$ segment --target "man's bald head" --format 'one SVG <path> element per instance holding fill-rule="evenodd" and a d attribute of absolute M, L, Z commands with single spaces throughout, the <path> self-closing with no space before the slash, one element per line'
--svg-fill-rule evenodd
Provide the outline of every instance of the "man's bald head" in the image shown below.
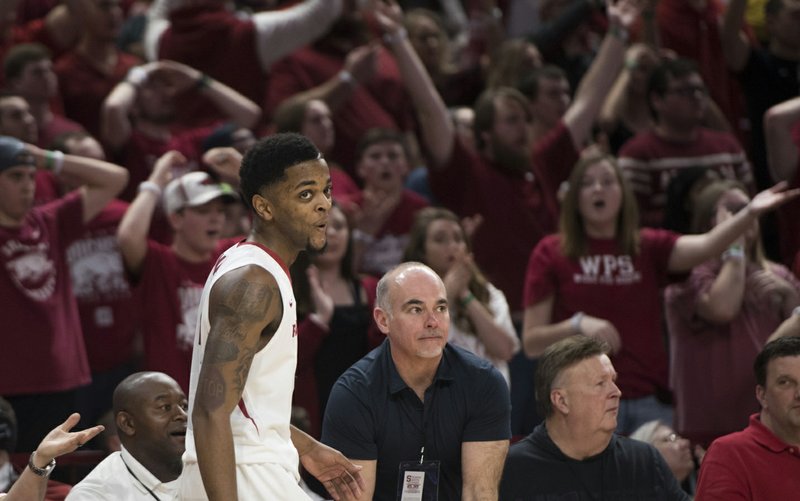
<path fill-rule="evenodd" d="M 125 411 L 134 412 L 141 407 L 144 402 L 151 399 L 155 388 L 160 384 L 174 385 L 178 386 L 177 382 L 169 376 L 160 372 L 139 372 L 130 375 L 118 384 L 113 394 L 112 409 L 115 415 L 121 411 Z"/>
<path fill-rule="evenodd" d="M 387 313 L 391 313 L 391 293 L 393 286 L 398 284 L 410 271 L 420 271 L 424 273 L 428 273 L 433 277 L 440 281 L 440 277 L 433 270 L 423 263 L 412 261 L 399 264 L 384 274 L 377 284 L 376 293 L 376 306 Z"/>

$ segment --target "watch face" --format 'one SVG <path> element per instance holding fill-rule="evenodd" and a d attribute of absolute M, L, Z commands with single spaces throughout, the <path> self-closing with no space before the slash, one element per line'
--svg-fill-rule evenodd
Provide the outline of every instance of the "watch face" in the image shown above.
<path fill-rule="evenodd" d="M 28 465 L 32 472 L 39 476 L 46 477 L 51 473 L 54 468 L 56 463 L 54 458 L 48 464 L 41 468 L 37 467 L 34 463 L 33 459 L 35 455 L 35 451 L 30 457 Z"/>

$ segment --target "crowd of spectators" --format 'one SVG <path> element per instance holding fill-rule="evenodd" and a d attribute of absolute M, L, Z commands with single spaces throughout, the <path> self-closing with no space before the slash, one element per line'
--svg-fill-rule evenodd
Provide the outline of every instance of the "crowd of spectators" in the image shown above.
<path fill-rule="evenodd" d="M 537 499 L 572 475 L 589 491 L 623 484 L 627 473 L 644 472 L 630 492 L 645 492 L 642 478 L 659 478 L 652 495 L 672 499 L 717 488 L 722 451 L 752 439 L 790 447 L 780 466 L 800 478 L 800 380 L 795 379 L 790 425 L 773 416 L 772 358 L 797 359 L 793 346 L 759 356 L 768 342 L 800 335 L 800 7 L 795 0 L 262 0 L 1 0 L 0 5 L 0 281 L 4 327 L 0 329 L 0 415 L 14 416 L 13 441 L 0 441 L 13 460 L 45 446 L 49 459 L 74 450 L 75 437 L 90 439 L 104 415 L 112 412 L 125 447 L 93 477 L 123 475 L 126 457 L 167 496 L 174 496 L 175 449 L 165 470 L 131 441 L 143 389 L 158 383 L 184 408 L 201 290 L 219 255 L 250 231 L 249 204 L 237 194 L 241 157 L 257 138 L 286 131 L 305 134 L 327 160 L 333 185 L 325 251 L 302 254 L 291 270 L 298 315 L 299 354 L 293 403 L 307 418 L 307 432 L 320 439 L 332 389 L 362 382 L 353 375 L 378 371 L 390 343 L 374 311 L 378 279 L 404 261 L 418 262 L 444 285 L 449 306 L 449 343 L 487 361 L 509 391 L 509 422 L 512 446 L 501 492 L 510 499 Z M 615 389 L 597 400 L 615 403 L 613 426 L 577 419 L 560 395 L 563 374 L 593 372 Z M 596 483 L 597 464 L 578 471 L 570 461 L 597 455 L 616 462 L 607 484 Z M 548 387 L 541 387 L 539 359 L 560 350 L 581 351 L 546 374 Z M 376 494 L 390 498 L 395 474 L 378 461 Z M 363 454 L 340 429 L 327 434 L 345 454 Z M 443 472 L 444 488 L 460 493 L 461 471 L 451 464 Z M 741 488 L 775 495 L 796 483 Z M 526 479 L 555 459 L 560 462 L 549 478 Z M 338 402 L 330 419 L 343 424 L 353 412 Z M 717 469 L 704 480 L 700 467 L 707 449 Z M 612 431 L 651 443 L 661 454 L 613 435 Z M 503 424 L 494 433 L 472 430 L 472 437 L 507 438 Z M 563 347 L 572 338 L 592 338 L 598 345 Z M 57 449 L 45 438 L 52 435 L 73 440 Z M 746 428 L 745 434 L 712 446 L 716 439 Z M 66 489 L 48 491 L 48 499 L 62 499 Z M 379 402 L 380 381 L 368 390 Z"/>

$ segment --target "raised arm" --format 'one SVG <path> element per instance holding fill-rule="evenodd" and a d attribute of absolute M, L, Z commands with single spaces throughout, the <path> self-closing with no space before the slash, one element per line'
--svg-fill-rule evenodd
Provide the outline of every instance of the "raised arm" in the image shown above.
<path fill-rule="evenodd" d="M 670 272 L 684 272 L 705 261 L 719 255 L 732 243 L 747 230 L 750 226 L 761 214 L 774 209 L 800 195 L 800 189 L 785 190 L 786 182 L 782 182 L 756 195 L 747 206 L 732 217 L 717 225 L 713 229 L 706 233 L 698 235 L 683 235 L 677 239 L 669 259 L 668 268 Z"/>
<path fill-rule="evenodd" d="M 364 45 L 351 50 L 347 56 L 342 70 L 327 81 L 313 88 L 297 93 L 286 99 L 281 104 L 300 101 L 320 100 L 324 101 L 333 113 L 343 106 L 352 96 L 357 86 L 365 84 L 372 79 L 377 69 L 377 46 L 369 45 Z"/>
<path fill-rule="evenodd" d="M 26 150 L 33 155 L 36 160 L 37 168 L 50 170 L 55 174 L 72 185 L 78 185 L 83 203 L 83 223 L 89 222 L 115 197 L 125 188 L 129 176 L 127 170 L 115 164 L 91 158 L 48 151 L 26 143 Z"/>
<path fill-rule="evenodd" d="M 255 24 L 257 37 L 256 42 L 256 48 L 263 70 L 268 71 L 271 65 L 296 49 L 312 42 L 325 33 L 342 12 L 345 0 L 308 0 L 287 9 L 260 12 L 253 15 L 252 19 Z"/>
<path fill-rule="evenodd" d="M 80 414 L 74 413 L 68 417 L 66 421 L 52 430 L 44 437 L 31 457 L 30 461 L 38 468 L 43 468 L 56 458 L 73 451 L 85 444 L 105 428 L 101 425 L 75 432 L 69 431 L 79 422 Z M 27 466 L 2 501 L 36 501 L 44 499 L 47 488 L 48 478 L 36 475 Z"/>
<path fill-rule="evenodd" d="M 443 168 L 451 157 L 456 136 L 454 126 L 442 99 L 425 68 L 409 41 L 406 30 L 402 27 L 402 11 L 394 0 L 390 0 L 376 4 L 376 17 L 385 33 L 388 44 L 396 59 L 407 89 L 412 100 L 421 130 L 421 137 L 431 162 L 430 168 Z"/>
<path fill-rule="evenodd" d="M 250 265 L 230 271 L 216 281 L 210 293 L 208 312 L 210 327 L 195 397 L 192 420 L 200 472 L 209 501 L 225 501 L 238 499 L 237 490 L 234 445 L 229 417 L 240 400 L 254 355 L 266 344 L 262 335 L 263 330 L 280 319 L 282 314 L 281 294 L 274 277 L 260 266 Z"/>
<path fill-rule="evenodd" d="M 764 115 L 764 128 L 770 172 L 775 182 L 784 181 L 791 182 L 795 178 L 800 157 L 798 146 L 792 139 L 791 128 L 800 122 L 800 97 L 773 106 Z"/>
<path fill-rule="evenodd" d="M 178 151 L 170 151 L 160 157 L 156 162 L 152 172 L 147 181 L 140 185 L 138 193 L 124 215 L 117 230 L 117 240 L 126 270 L 135 276 L 139 275 L 147 253 L 148 243 L 148 235 L 153 214 L 161 199 L 162 192 L 171 179 L 172 167 L 183 163 L 187 160 Z"/>
<path fill-rule="evenodd" d="M 609 27 L 594 61 L 578 86 L 574 100 L 564 115 L 563 119 L 572 137 L 573 143 L 578 151 L 582 149 L 590 134 L 592 126 L 623 65 L 628 35 L 628 31 L 639 16 L 639 8 L 637 0 L 619 0 L 615 3 L 609 0 L 607 4 Z"/>
<path fill-rule="evenodd" d="M 126 78 L 118 83 L 104 100 L 101 110 L 101 126 L 100 130 L 101 138 L 104 144 L 115 150 L 119 149 L 129 140 L 133 128 L 130 115 L 136 100 L 138 86 L 146 77 L 148 69 L 151 65 L 144 65 L 132 68 Z"/>
<path fill-rule="evenodd" d="M 727 64 L 730 69 L 735 72 L 739 72 L 744 68 L 750 53 L 751 48 L 748 39 L 742 31 L 742 26 L 747 4 L 747 0 L 729 0 L 722 22 L 720 37 L 724 56 Z"/>
<path fill-rule="evenodd" d="M 500 440 L 498 441 L 474 442 L 463 442 L 462 447 L 462 501 L 495 501 L 499 499 L 499 484 L 509 446 L 509 440 Z"/>
<path fill-rule="evenodd" d="M 706 320 L 715 324 L 722 325 L 731 322 L 740 312 L 744 295 L 747 263 L 745 255 L 725 257 L 719 272 L 713 280 L 708 290 L 700 294 L 697 302 L 696 311 L 697 315 Z M 721 222 L 732 217 L 728 210 L 722 207 L 717 214 L 717 220 Z M 734 244 L 743 249 L 745 244 L 743 237 L 739 237 Z"/>

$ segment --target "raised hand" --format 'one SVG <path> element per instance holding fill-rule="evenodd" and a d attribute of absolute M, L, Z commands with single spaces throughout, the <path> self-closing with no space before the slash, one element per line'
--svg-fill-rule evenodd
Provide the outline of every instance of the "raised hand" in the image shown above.
<path fill-rule="evenodd" d="M 74 451 L 85 444 L 105 428 L 101 425 L 96 426 L 80 431 L 72 432 L 70 431 L 78 422 L 81 416 L 77 413 L 73 413 L 68 417 L 66 421 L 49 432 L 40 443 L 36 450 L 36 457 L 41 462 L 48 462 L 53 459 L 63 455 Z"/>
<path fill-rule="evenodd" d="M 238 184 L 239 180 L 239 171 L 243 156 L 239 151 L 231 147 L 218 147 L 208 150 L 202 157 L 203 162 L 207 165 L 225 181 Z"/>
<path fill-rule="evenodd" d="M 309 283 L 311 298 L 314 305 L 314 311 L 321 322 L 327 325 L 329 324 L 334 312 L 334 300 L 326 290 L 320 280 L 318 270 L 316 266 L 310 265 L 306 271 Z"/>
<path fill-rule="evenodd" d="M 766 212 L 774 209 L 795 198 L 800 195 L 800 189 L 793 189 L 787 190 L 788 182 L 782 181 L 772 187 L 759 193 L 752 199 L 748 205 L 748 209 L 753 215 L 758 216 Z"/>
<path fill-rule="evenodd" d="M 163 189 L 173 179 L 173 172 L 183 170 L 187 162 L 186 157 L 181 153 L 175 150 L 171 150 L 164 154 L 157 160 L 149 177 L 149 181 L 154 182 Z"/>
<path fill-rule="evenodd" d="M 356 81 L 362 84 L 369 82 L 375 75 L 377 71 L 377 45 L 365 45 L 356 48 L 349 52 L 344 63 L 344 69 L 350 73 Z"/>
<path fill-rule="evenodd" d="M 642 2 L 639 0 L 606 0 L 606 10 L 610 25 L 616 25 L 627 29 L 631 28 L 634 23 L 639 17 L 642 7 Z"/>

